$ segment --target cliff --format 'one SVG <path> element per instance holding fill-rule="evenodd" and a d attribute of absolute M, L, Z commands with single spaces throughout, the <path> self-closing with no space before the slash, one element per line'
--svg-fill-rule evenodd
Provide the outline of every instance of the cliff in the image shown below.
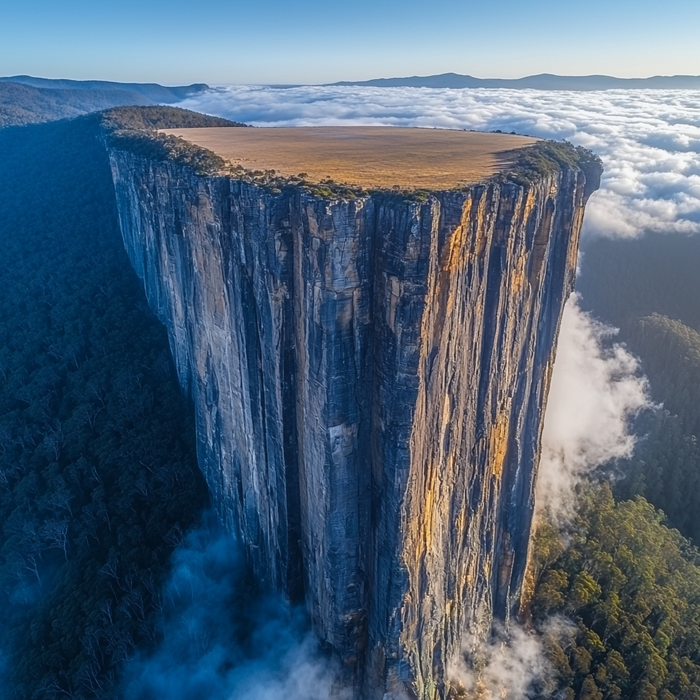
<path fill-rule="evenodd" d="M 152 308 L 167 327 L 181 384 L 194 401 L 197 419 L 198 457 L 222 520 L 239 534 L 260 579 L 294 599 L 305 601 L 318 637 L 343 659 L 360 698 L 445 698 L 450 688 L 445 669 L 458 652 L 464 630 L 485 634 L 494 615 L 506 618 L 517 607 L 527 556 L 543 415 L 563 305 L 572 288 L 584 205 L 600 175 L 599 166 L 571 147 L 558 162 L 534 145 L 520 170 L 460 188 L 413 198 L 387 192 L 314 195 L 306 186 L 289 184 L 281 190 L 229 175 L 204 175 L 171 160 L 155 160 L 111 144 L 110 155 L 123 239 Z"/>

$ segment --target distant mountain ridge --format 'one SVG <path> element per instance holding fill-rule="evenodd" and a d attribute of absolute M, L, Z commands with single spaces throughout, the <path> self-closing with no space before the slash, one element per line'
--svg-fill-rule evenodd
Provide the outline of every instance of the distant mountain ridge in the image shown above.
<path fill-rule="evenodd" d="M 394 78 L 382 78 L 363 81 L 342 81 L 330 84 L 334 86 L 408 87 L 447 88 L 488 88 L 521 89 L 588 91 L 616 89 L 700 89 L 700 76 L 683 75 L 669 76 L 656 76 L 645 78 L 620 78 L 603 75 L 575 76 L 563 76 L 551 74 L 539 74 L 516 79 L 485 79 L 454 73 L 446 73 L 437 75 Z"/>
<path fill-rule="evenodd" d="M 164 86 L 153 83 L 124 83 L 108 81 L 94 80 L 80 81 L 76 80 L 39 78 L 25 75 L 18 76 L 0 77 L 0 82 L 18 83 L 36 88 L 62 90 L 111 91 L 138 93 L 153 103 L 163 103 L 168 104 L 181 101 L 190 96 L 208 90 L 209 86 L 203 83 L 194 84 L 186 86 Z M 133 104 L 144 104 L 142 102 Z"/>
<path fill-rule="evenodd" d="M 0 128 L 4 127 L 38 123 L 76 117 L 80 115 L 113 107 L 129 105 L 151 105 L 152 101 L 138 92 L 122 90 L 83 90 L 61 89 L 43 89 L 17 83 L 0 81 Z"/>
<path fill-rule="evenodd" d="M 54 80 L 27 76 L 0 77 L 0 128 L 9 126 L 30 124 L 69 118 L 114 107 L 157 105 L 176 103 L 190 96 L 210 89 L 204 83 L 185 86 L 167 87 L 156 84 L 122 83 L 99 81 Z"/>

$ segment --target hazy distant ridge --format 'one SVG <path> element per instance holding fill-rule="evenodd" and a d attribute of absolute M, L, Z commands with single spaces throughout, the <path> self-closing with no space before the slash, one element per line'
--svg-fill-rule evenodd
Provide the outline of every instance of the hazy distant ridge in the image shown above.
<path fill-rule="evenodd" d="M 365 81 L 342 81 L 331 84 L 341 86 L 412 87 L 445 88 L 491 88 L 557 90 L 576 90 L 580 91 L 616 89 L 700 89 L 700 76 L 681 75 L 671 76 L 655 76 L 647 78 L 619 78 L 602 75 L 578 76 L 562 76 L 550 74 L 541 74 L 515 79 L 484 79 L 453 73 L 445 73 L 439 75 L 373 79 Z"/>
<path fill-rule="evenodd" d="M 24 84 L 36 88 L 48 89 L 102 91 L 125 91 L 139 94 L 154 103 L 173 103 L 181 101 L 190 96 L 208 90 L 209 86 L 203 83 L 184 86 L 169 87 L 153 83 L 125 83 L 95 80 L 82 81 L 63 79 L 50 79 L 21 75 L 20 76 L 0 77 L 0 81 Z M 141 101 L 134 104 L 142 104 Z"/>

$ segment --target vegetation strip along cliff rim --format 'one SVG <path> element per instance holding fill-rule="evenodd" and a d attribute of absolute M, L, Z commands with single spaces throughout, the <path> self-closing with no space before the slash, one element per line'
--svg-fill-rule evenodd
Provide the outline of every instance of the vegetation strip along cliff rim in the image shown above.
<path fill-rule="evenodd" d="M 349 198 L 379 192 L 421 201 L 428 198 L 430 191 L 459 190 L 478 183 L 493 182 L 527 185 L 550 173 L 571 169 L 582 169 L 586 175 L 588 195 L 598 187 L 602 170 L 601 160 L 584 148 L 565 142 L 545 141 L 513 134 L 404 127 L 296 127 L 236 129 L 247 125 L 178 108 L 164 107 L 128 107 L 109 110 L 100 115 L 103 131 L 110 146 L 156 161 L 170 161 L 190 168 L 200 176 L 229 176 L 264 186 L 275 195 L 288 186 L 303 187 L 313 196 Z M 251 155 L 287 160 L 290 173 L 278 172 L 278 168 L 253 168 L 254 163 L 232 164 L 224 159 L 225 149 L 215 143 L 208 144 L 222 153 L 206 148 L 201 136 L 234 144 L 246 144 Z M 367 170 L 369 164 L 382 179 L 377 185 L 367 181 L 359 185 L 347 182 L 352 174 L 346 163 L 352 163 L 359 173 Z M 322 158 L 314 166 L 320 170 L 310 174 L 301 167 L 308 161 L 309 145 L 320 141 Z M 426 181 L 407 184 L 395 183 L 407 171 Z M 186 134 L 197 139 L 198 143 L 182 138 Z M 393 160 L 393 171 L 385 166 Z M 449 164 L 453 172 L 444 174 Z"/>

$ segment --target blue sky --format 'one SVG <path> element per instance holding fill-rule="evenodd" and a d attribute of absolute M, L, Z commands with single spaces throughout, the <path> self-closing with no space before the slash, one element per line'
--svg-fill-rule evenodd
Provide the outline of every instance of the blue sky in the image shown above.
<path fill-rule="evenodd" d="M 2 0 L 0 7 L 0 75 L 25 73 L 49 77 L 96 78 L 131 81 L 235 83 L 265 83 L 316 82 L 453 71 L 484 77 L 514 77 L 541 72 L 565 74 L 607 73 L 625 77 L 683 73 L 700 74 L 700 51 L 697 31 L 700 26 L 699 0 L 672 0 L 662 3 L 639 0 L 590 0 L 581 3 L 564 0 L 499 1 L 437 0 L 431 3 L 414 0 L 360 0 L 340 2 L 312 0 L 229 0 L 111 0 Z"/>

